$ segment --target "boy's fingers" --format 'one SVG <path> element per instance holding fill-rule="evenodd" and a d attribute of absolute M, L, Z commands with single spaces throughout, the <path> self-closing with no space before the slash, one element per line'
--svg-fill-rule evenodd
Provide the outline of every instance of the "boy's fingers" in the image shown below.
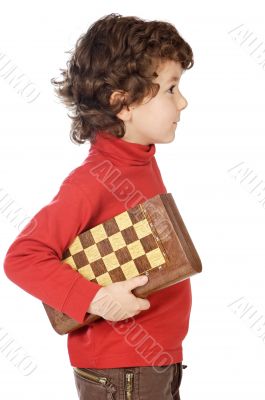
<path fill-rule="evenodd" d="M 145 275 L 140 275 L 142 276 L 137 276 L 130 279 L 126 281 L 125 282 L 125 283 L 129 289 L 130 290 L 131 290 L 139 286 L 141 286 L 147 283 L 148 281 L 148 277 Z"/>

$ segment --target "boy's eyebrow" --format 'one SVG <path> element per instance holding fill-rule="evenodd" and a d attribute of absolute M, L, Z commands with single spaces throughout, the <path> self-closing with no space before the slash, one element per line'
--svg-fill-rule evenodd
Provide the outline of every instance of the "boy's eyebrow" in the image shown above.
<path fill-rule="evenodd" d="M 166 84 L 167 84 L 173 81 L 177 81 L 181 78 L 178 76 L 173 76 L 167 80 Z"/>

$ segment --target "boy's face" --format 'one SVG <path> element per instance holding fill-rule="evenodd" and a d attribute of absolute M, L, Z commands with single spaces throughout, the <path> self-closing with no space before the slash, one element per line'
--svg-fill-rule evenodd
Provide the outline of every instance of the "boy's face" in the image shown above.
<path fill-rule="evenodd" d="M 180 112 L 186 107 L 188 103 L 179 90 L 179 83 L 183 70 L 180 63 L 170 60 L 161 65 L 157 71 L 158 77 L 154 79 L 154 83 L 160 83 L 160 87 L 157 95 L 150 100 L 150 97 L 144 99 L 140 105 L 133 105 L 129 106 L 129 111 L 124 108 L 117 116 L 125 122 L 126 132 L 122 139 L 129 142 L 133 142 L 142 144 L 161 143 L 167 143 L 174 140 L 178 121 L 180 120 Z"/>

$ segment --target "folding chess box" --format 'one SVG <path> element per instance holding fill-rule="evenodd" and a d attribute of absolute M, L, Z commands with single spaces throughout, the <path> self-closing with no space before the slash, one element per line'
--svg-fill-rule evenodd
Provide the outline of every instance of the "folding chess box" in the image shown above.
<path fill-rule="evenodd" d="M 69 247 L 63 254 L 62 261 L 66 263 L 87 279 L 102 286 L 108 285 L 112 283 L 129 279 L 136 276 L 146 274 L 149 278 L 147 285 L 136 287 L 132 292 L 136 296 L 144 298 L 153 292 L 169 286 L 202 271 L 201 261 L 178 210 L 171 193 L 159 194 L 132 208 L 128 209 L 96 226 L 89 229 L 77 236 Z M 88 314 L 85 322 L 81 324 L 62 313 L 43 303 L 53 328 L 60 334 L 67 333 L 90 323 L 101 317 Z"/>

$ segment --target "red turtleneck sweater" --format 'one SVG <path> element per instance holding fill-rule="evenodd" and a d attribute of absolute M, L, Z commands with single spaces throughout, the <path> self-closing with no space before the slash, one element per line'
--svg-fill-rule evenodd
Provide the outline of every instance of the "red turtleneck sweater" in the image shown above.
<path fill-rule="evenodd" d="M 81 323 L 84 319 L 90 303 L 101 286 L 88 280 L 65 263 L 61 262 L 63 252 L 71 243 L 78 234 L 155 195 L 167 192 L 155 158 L 156 149 L 155 144 L 146 145 L 129 142 L 105 132 L 98 132 L 95 143 L 90 145 L 89 154 L 82 164 L 70 172 L 61 185 L 57 193 L 51 202 L 38 211 L 29 223 L 20 233 L 8 249 L 4 262 L 4 269 L 8 278 L 24 290 L 50 306 L 63 312 Z M 137 366 L 165 365 L 183 361 L 182 342 L 188 331 L 192 300 L 190 278 L 147 296 L 152 307 L 125 321 L 112 322 L 101 319 L 87 326 L 68 334 L 68 352 L 71 365 L 86 368 L 111 368 Z"/>

